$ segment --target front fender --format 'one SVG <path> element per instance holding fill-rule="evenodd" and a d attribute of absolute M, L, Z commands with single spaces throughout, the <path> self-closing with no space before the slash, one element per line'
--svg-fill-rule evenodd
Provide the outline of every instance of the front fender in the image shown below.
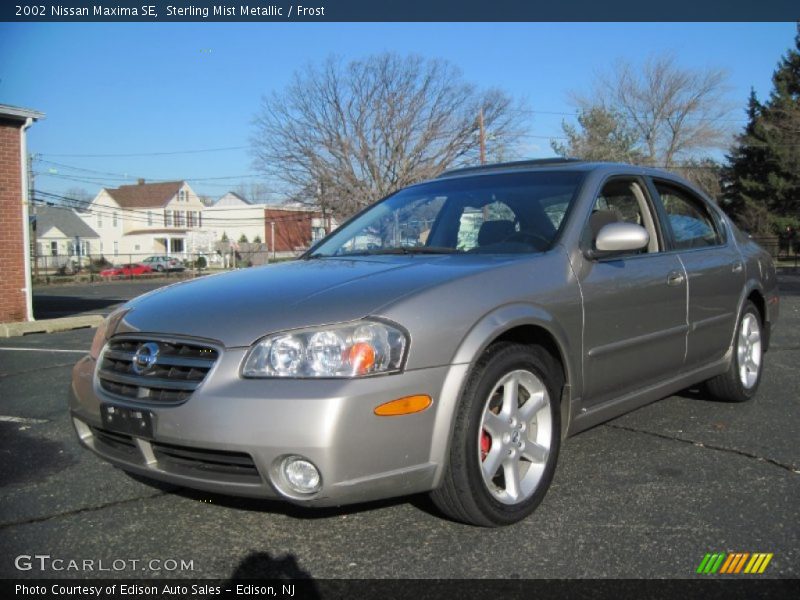
<path fill-rule="evenodd" d="M 571 417 L 573 382 L 580 382 L 580 360 L 575 360 L 575 350 L 569 345 L 567 333 L 559 322 L 544 308 L 524 303 L 513 303 L 498 308 L 483 316 L 466 334 L 457 349 L 450 368 L 443 384 L 435 416 L 430 461 L 438 466 L 434 479 L 436 487 L 440 484 L 448 458 L 455 420 L 469 373 L 477 360 L 491 343 L 507 332 L 519 326 L 535 326 L 549 336 L 558 349 L 565 372 L 565 389 L 567 393 L 562 394 L 561 403 L 562 437 L 566 435 Z"/>

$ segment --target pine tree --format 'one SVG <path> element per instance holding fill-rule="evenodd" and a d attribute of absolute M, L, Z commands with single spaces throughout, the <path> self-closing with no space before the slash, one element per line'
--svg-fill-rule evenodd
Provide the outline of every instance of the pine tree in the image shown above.
<path fill-rule="evenodd" d="M 640 162 L 642 157 L 636 146 L 636 135 L 619 114 L 600 106 L 593 106 L 581 109 L 577 118 L 580 129 L 565 122 L 561 123 L 567 143 L 551 140 L 551 146 L 556 153 L 562 156 L 595 161 Z"/>
<path fill-rule="evenodd" d="M 726 200 L 725 206 L 747 231 L 758 234 L 770 233 L 789 225 L 796 228 L 800 223 L 800 23 L 794 46 L 782 59 L 773 75 L 773 89 L 767 102 L 762 105 L 752 90 L 747 107 L 748 122 L 744 130 L 737 138 L 735 146 L 729 158 L 729 167 L 725 170 L 724 183 Z"/>

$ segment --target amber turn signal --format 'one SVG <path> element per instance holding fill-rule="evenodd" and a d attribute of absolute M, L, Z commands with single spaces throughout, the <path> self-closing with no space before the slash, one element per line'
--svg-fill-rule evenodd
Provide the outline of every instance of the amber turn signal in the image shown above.
<path fill-rule="evenodd" d="M 429 407 L 432 403 L 431 397 L 427 395 L 415 395 L 397 399 L 380 405 L 374 409 L 374 414 L 381 416 L 397 416 L 411 414 L 423 411 Z"/>

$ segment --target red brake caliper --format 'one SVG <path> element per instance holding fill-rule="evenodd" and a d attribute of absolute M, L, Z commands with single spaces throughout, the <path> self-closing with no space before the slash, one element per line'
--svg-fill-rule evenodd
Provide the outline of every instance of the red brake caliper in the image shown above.
<path fill-rule="evenodd" d="M 486 430 L 482 430 L 480 444 L 481 460 L 484 461 L 489 452 L 491 447 L 491 438 Z"/>

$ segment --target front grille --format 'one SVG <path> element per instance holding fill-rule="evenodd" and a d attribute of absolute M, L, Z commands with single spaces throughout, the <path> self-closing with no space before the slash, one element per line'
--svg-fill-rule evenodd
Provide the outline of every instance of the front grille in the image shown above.
<path fill-rule="evenodd" d="M 100 386 L 107 392 L 124 398 L 167 403 L 179 403 L 189 398 L 194 390 L 200 385 L 214 365 L 219 355 L 217 350 L 211 347 L 192 342 L 122 338 L 109 341 L 102 355 L 101 363 L 97 374 Z M 145 344 L 148 351 L 157 347 L 156 359 L 152 365 L 137 372 L 134 368 L 134 359 Z"/>
<path fill-rule="evenodd" d="M 117 433 L 91 426 L 90 429 L 97 443 L 101 444 L 110 450 L 123 455 L 127 458 L 137 460 L 142 456 L 132 436 L 125 434 Z"/>
<path fill-rule="evenodd" d="M 179 469 L 188 469 L 209 474 L 223 474 L 248 478 L 260 479 L 258 471 L 252 458 L 247 453 L 200 449 L 153 442 L 152 449 L 160 465 L 168 470 Z"/>
<path fill-rule="evenodd" d="M 252 457 L 248 453 L 241 452 L 205 449 L 141 440 L 143 444 L 151 449 L 157 461 L 158 468 L 167 472 L 193 477 L 209 478 L 214 480 L 244 483 L 261 483 L 261 477 Z M 145 459 L 133 436 L 96 427 L 90 426 L 95 442 L 95 448 L 103 454 L 108 454 L 132 463 L 144 465 Z"/>

